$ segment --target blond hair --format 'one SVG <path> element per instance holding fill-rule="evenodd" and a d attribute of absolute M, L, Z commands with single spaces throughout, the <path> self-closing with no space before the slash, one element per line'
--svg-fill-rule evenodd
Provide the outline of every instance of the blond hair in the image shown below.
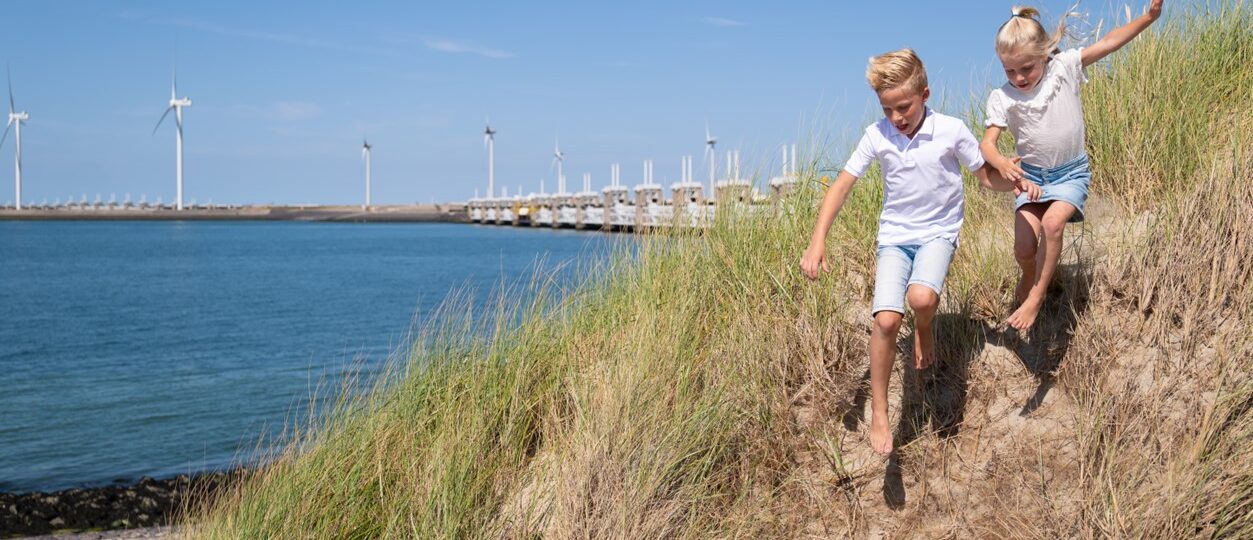
<path fill-rule="evenodd" d="M 1041 14 L 1036 8 L 1025 6 L 1014 6 L 1011 18 L 1000 27 L 996 35 L 996 50 L 999 55 L 1023 53 L 1036 57 L 1044 57 L 1060 52 L 1059 46 L 1066 33 L 1066 17 L 1062 17 L 1055 31 L 1051 35 L 1046 31 L 1040 20 Z"/>
<path fill-rule="evenodd" d="M 920 93 L 929 86 L 925 69 L 921 60 L 912 49 L 906 48 L 873 57 L 869 60 L 869 64 L 866 74 L 869 83 L 876 93 L 898 88 L 905 87 L 915 92 Z"/>

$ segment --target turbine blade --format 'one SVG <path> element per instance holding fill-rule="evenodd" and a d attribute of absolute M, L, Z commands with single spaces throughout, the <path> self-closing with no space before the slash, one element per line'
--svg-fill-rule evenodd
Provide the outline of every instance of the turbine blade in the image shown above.
<path fill-rule="evenodd" d="M 8 93 L 10 108 L 10 113 L 16 112 L 14 96 L 11 81 L 11 74 L 8 66 L 6 64 L 6 76 L 8 84 Z"/>
<path fill-rule="evenodd" d="M 0 147 L 3 147 L 3 143 L 7 138 L 7 134 L 9 133 L 12 123 L 11 119 L 6 126 L 2 136 L 0 136 Z"/>
<path fill-rule="evenodd" d="M 171 110 L 173 110 L 173 106 L 168 106 L 165 111 L 154 128 L 152 134 L 154 135 L 162 124 L 164 120 L 168 115 Z"/>

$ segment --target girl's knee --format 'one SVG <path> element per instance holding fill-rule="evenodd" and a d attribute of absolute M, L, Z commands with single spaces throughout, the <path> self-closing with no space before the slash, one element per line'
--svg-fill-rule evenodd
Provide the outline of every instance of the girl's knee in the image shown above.
<path fill-rule="evenodd" d="M 1014 255 L 1016 259 L 1020 261 L 1027 260 L 1034 260 L 1037 253 L 1038 245 L 1037 240 L 1031 239 L 1034 241 L 1016 241 L 1014 247 Z"/>
<path fill-rule="evenodd" d="M 1044 220 L 1042 220 L 1042 227 L 1046 237 L 1055 238 L 1061 238 L 1067 223 L 1067 219 L 1056 218 L 1051 216 L 1046 216 Z"/>
<path fill-rule="evenodd" d="M 874 328 L 876 332 L 882 335 L 896 335 L 899 331 L 904 316 L 896 311 L 884 310 L 875 314 L 874 319 Z"/>

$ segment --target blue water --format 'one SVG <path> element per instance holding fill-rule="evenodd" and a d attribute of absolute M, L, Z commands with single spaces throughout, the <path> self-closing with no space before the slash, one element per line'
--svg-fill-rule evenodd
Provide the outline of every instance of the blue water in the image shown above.
<path fill-rule="evenodd" d="M 604 234 L 449 224 L 366 224 L 150 222 L 0 222 L 0 491 L 47 490 L 104 484 L 145 475 L 156 477 L 224 468 L 248 456 L 262 432 L 276 432 L 308 402 L 314 386 L 359 361 L 367 367 L 380 365 L 452 288 L 468 286 L 484 294 L 503 280 L 527 279 L 541 257 L 547 266 L 603 256 L 612 240 Z M 578 264 L 567 266 L 562 279 L 575 280 Z"/>

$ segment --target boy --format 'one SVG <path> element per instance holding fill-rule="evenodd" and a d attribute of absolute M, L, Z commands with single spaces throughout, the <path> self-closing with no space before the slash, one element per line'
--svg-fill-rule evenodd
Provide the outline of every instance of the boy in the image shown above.
<path fill-rule="evenodd" d="M 1039 187 L 1029 182 L 1010 183 L 985 162 L 977 140 L 963 121 L 931 111 L 925 104 L 930 95 L 924 65 L 912 50 L 904 49 L 871 58 L 866 78 L 879 98 L 885 118 L 868 127 L 852 155 L 824 197 L 810 243 L 801 260 L 802 273 L 813 281 L 823 271 L 829 271 L 825 256 L 825 237 L 856 180 L 865 174 L 875 159 L 880 161 L 884 179 L 884 205 L 880 215 L 870 351 L 872 407 L 870 443 L 875 452 L 888 456 L 894 447 L 888 423 L 887 393 L 897 338 L 907 302 L 915 313 L 914 368 L 925 369 L 933 363 L 935 354 L 932 324 L 963 220 L 963 184 L 959 164 L 975 174 L 983 186 L 999 191 L 1026 191 L 1032 200 L 1039 198 Z"/>

